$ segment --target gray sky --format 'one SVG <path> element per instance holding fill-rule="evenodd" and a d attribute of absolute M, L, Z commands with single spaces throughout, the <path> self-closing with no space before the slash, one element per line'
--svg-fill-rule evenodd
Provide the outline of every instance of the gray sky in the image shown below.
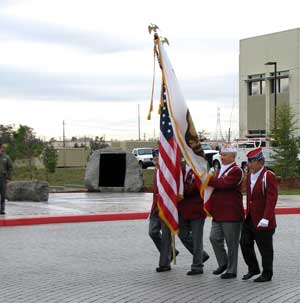
<path fill-rule="evenodd" d="M 68 137 L 86 135 L 105 135 L 106 139 L 115 138 L 124 139 L 137 138 L 137 108 L 140 103 L 141 123 L 141 133 L 148 138 L 158 134 L 157 95 L 156 93 L 155 112 L 151 121 L 146 120 L 151 90 L 153 56 L 152 52 L 153 42 L 147 31 L 147 26 L 151 21 L 161 28 L 161 35 L 166 36 L 170 42 L 167 51 L 180 82 L 185 97 L 198 130 L 205 130 L 213 135 L 216 128 L 217 108 L 221 108 L 221 123 L 224 133 L 230 125 L 236 135 L 238 128 L 238 67 L 239 39 L 300 27 L 298 1 L 262 1 L 254 0 L 250 2 L 233 0 L 229 1 L 151 1 L 51 0 L 0 0 L 0 100 L 2 124 L 25 124 L 34 128 L 39 136 L 58 137 L 62 136 L 62 121 L 66 120 L 66 133 Z"/>

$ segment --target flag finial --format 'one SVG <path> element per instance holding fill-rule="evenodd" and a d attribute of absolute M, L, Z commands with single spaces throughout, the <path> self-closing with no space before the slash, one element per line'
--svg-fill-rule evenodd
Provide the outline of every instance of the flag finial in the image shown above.
<path fill-rule="evenodd" d="M 169 42 L 167 38 L 165 37 L 160 37 L 160 40 L 162 44 L 167 43 L 165 44 L 169 45 Z"/>
<path fill-rule="evenodd" d="M 148 30 L 149 34 L 151 34 L 153 30 L 154 33 L 157 33 L 157 30 L 159 30 L 159 28 L 156 24 L 150 23 L 149 27 L 148 25 Z"/>

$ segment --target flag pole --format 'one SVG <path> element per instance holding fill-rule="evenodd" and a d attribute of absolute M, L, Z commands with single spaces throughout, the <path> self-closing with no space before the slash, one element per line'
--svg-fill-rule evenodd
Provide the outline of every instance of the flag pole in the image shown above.
<path fill-rule="evenodd" d="M 176 256 L 175 241 L 175 235 L 172 231 L 171 233 L 172 241 L 172 250 L 173 260 L 173 264 L 176 265 Z"/>

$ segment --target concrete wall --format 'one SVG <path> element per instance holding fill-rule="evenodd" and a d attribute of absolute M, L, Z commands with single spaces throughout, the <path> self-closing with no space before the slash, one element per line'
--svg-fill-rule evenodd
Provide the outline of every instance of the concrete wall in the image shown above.
<path fill-rule="evenodd" d="M 248 96 L 247 101 L 248 102 L 247 107 L 248 108 L 247 115 L 247 123 L 248 129 L 264 129 L 266 120 L 265 118 L 266 110 L 266 102 L 264 94 L 259 96 Z"/>

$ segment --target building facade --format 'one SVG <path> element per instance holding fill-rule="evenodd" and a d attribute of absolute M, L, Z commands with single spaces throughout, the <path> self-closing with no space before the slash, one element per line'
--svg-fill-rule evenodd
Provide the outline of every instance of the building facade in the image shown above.
<path fill-rule="evenodd" d="M 300 127 L 300 99 L 299 94 L 300 80 L 299 76 L 300 56 L 300 28 L 281 32 L 240 40 L 239 69 L 239 133 L 240 137 L 263 137 L 268 135 L 274 126 L 279 105 L 285 104 L 289 104 L 297 119 L 297 126 Z M 275 76 L 275 66 L 277 71 Z M 298 130 L 296 135 L 300 135 Z"/>

